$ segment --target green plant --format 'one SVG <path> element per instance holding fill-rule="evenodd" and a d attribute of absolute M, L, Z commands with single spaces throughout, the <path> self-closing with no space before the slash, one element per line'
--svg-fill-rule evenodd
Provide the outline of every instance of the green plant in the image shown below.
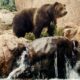
<path fill-rule="evenodd" d="M 31 40 L 32 42 L 35 38 L 34 34 L 30 32 L 31 33 L 26 33 L 25 36 L 25 38 Z"/>
<path fill-rule="evenodd" d="M 7 6 L 2 6 L 3 9 L 6 9 L 10 11 L 15 11 L 16 10 L 15 6 L 5 5 Z"/>
<path fill-rule="evenodd" d="M 48 35 L 47 30 L 48 29 L 44 28 L 41 33 L 41 36 L 39 37 L 47 37 Z"/>
<path fill-rule="evenodd" d="M 2 9 L 6 9 L 11 11 L 15 11 L 16 10 L 15 5 L 15 1 L 13 0 L 0 0 L 0 8 Z"/>
<path fill-rule="evenodd" d="M 58 36 L 63 36 L 63 28 L 56 28 L 55 30 L 55 34 L 53 35 Z"/>
<path fill-rule="evenodd" d="M 54 35 L 57 36 L 63 36 L 63 28 L 57 28 L 57 26 L 51 25 L 52 27 L 53 33 L 53 37 Z M 25 38 L 31 40 L 31 41 L 35 40 L 35 38 L 34 34 L 30 32 L 31 33 L 26 33 L 25 36 Z M 47 32 L 47 28 L 44 28 L 42 32 L 41 31 L 41 36 L 39 37 L 45 37 L 49 36 Z"/>

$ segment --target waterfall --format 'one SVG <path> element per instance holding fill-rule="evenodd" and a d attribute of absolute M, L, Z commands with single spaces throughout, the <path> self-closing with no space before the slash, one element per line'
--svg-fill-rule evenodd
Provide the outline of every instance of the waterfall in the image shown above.
<path fill-rule="evenodd" d="M 53 58 L 54 58 L 54 63 L 53 66 L 54 66 L 54 69 L 55 71 L 54 71 L 55 77 L 54 78 L 55 80 L 58 80 L 59 76 L 58 75 L 60 75 L 59 69 L 61 71 L 60 69 L 62 69 L 64 73 L 64 70 L 66 70 L 64 74 L 61 72 L 61 74 L 63 74 L 63 76 L 61 75 L 62 77 L 61 78 L 63 78 L 63 77 L 67 79 L 80 79 L 80 61 L 77 61 L 77 62 L 75 61 L 75 55 L 74 52 L 72 51 L 72 56 L 71 56 L 71 59 L 68 58 L 68 56 L 64 53 L 64 54 L 62 54 L 62 55 L 60 54 L 61 55 L 60 58 L 58 57 L 59 56 L 59 53 L 57 52 L 57 50 L 53 53 L 54 54 L 54 57 Z M 38 79 L 41 78 L 40 76 L 42 76 L 42 79 L 44 79 L 47 78 L 49 76 L 45 77 L 46 75 L 43 74 L 44 73 L 38 72 L 39 71 L 39 69 L 33 69 L 33 65 L 31 65 L 29 64 L 28 59 L 26 56 L 29 54 L 29 51 L 28 48 L 26 47 L 26 51 L 23 51 L 20 57 L 19 62 L 20 63 L 19 66 L 16 69 L 12 70 L 12 72 L 9 74 L 9 76 L 7 77 L 7 79 L 14 79 L 19 77 L 19 75 L 22 75 L 23 72 L 25 75 L 27 75 L 25 74 L 25 70 L 27 74 L 32 74 L 33 76 L 31 78 L 34 78 L 35 79 L 35 78 L 38 78 Z M 39 66 L 39 67 L 36 67 L 36 68 L 39 68 L 40 67 L 41 70 L 41 65 L 42 65 L 41 59 L 40 61 L 36 62 L 36 65 Z M 62 59 L 65 60 L 65 63 L 64 63 L 58 66 L 58 64 L 60 64 L 60 62 L 58 63 L 59 59 L 61 58 L 61 61 L 62 61 Z M 36 72 L 35 70 L 37 70 L 37 76 L 35 76 L 34 72 Z M 72 63 L 75 65 L 72 67 L 72 65 L 71 65 L 71 60 L 72 60 Z M 30 69 L 30 71 L 33 71 L 31 73 L 29 73 L 28 69 Z M 76 64 L 73 63 L 76 62 Z M 62 65 L 63 67 L 61 68 Z M 62 68 L 64 68 L 63 70 Z M 26 77 L 23 77 L 26 78 Z M 63 57 L 65 57 L 63 58 Z M 35 66 L 34 67 L 35 68 Z M 23 75 L 23 76 L 25 76 Z M 60 49 L 61 50 L 61 49 Z M 63 56 L 64 55 L 64 56 Z M 62 56 L 62 57 L 61 57 Z M 63 66 L 64 65 L 64 66 Z M 60 66 L 60 67 L 59 67 Z M 60 68 L 60 69 L 59 68 Z M 45 72 L 44 72 L 45 73 Z"/>
<path fill-rule="evenodd" d="M 13 77 L 13 79 L 17 77 L 26 70 L 29 66 L 28 64 L 27 66 L 27 61 L 25 61 L 25 57 L 28 53 L 28 49 L 26 47 L 26 51 L 22 51 L 24 52 L 22 53 L 20 63 L 19 67 L 15 69 L 11 72 L 7 78 L 8 79 L 12 79 Z"/>
<path fill-rule="evenodd" d="M 77 61 L 76 65 L 75 66 L 71 71 L 69 77 L 69 79 L 78 79 L 79 80 L 80 78 L 80 73 L 78 73 L 78 70 L 80 70 L 80 61 Z"/>
<path fill-rule="evenodd" d="M 57 64 L 57 52 L 56 50 L 55 55 L 54 65 L 55 71 L 55 77 L 57 78 L 58 77 L 58 73 Z"/>
<path fill-rule="evenodd" d="M 25 61 L 26 58 L 25 57 L 28 53 L 28 49 L 27 51 L 23 51 L 23 53 L 22 53 L 19 67 L 15 69 L 11 72 L 7 78 L 8 79 L 15 79 L 16 78 L 26 70 L 30 65 L 29 66 L 27 61 Z M 65 62 L 66 73 L 64 74 L 66 74 L 65 77 L 67 79 L 80 79 L 80 75 L 78 73 L 78 69 L 80 69 L 80 61 L 77 61 L 75 66 L 73 67 L 75 68 L 72 68 L 69 60 L 65 55 L 66 64 Z M 55 75 L 55 80 L 58 80 L 58 69 L 59 67 L 57 65 L 57 57 L 58 59 L 57 54 L 57 50 L 55 53 L 54 61 Z M 38 71 L 39 74 L 38 75 L 40 79 L 40 74 Z M 44 80 L 44 76 L 43 74 L 43 78 Z M 37 78 L 38 78 L 38 77 L 37 76 Z"/>

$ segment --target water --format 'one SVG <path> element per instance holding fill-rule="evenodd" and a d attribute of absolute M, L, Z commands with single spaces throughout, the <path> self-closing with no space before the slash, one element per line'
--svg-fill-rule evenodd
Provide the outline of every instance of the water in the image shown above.
<path fill-rule="evenodd" d="M 66 75 L 67 79 L 80 79 L 80 75 L 78 74 L 77 70 L 80 69 L 80 61 L 78 61 L 74 67 L 73 69 L 70 64 L 70 63 L 66 57 L 66 66 L 65 64 L 66 68 Z"/>
<path fill-rule="evenodd" d="M 25 57 L 28 53 L 28 51 L 27 48 L 25 52 L 24 50 L 21 56 L 20 64 L 18 68 L 14 69 L 9 75 L 7 78 L 8 79 L 10 79 L 18 77 L 19 75 L 25 71 L 28 66 L 25 61 Z"/>
<path fill-rule="evenodd" d="M 78 71 L 80 68 L 80 61 L 77 61 L 77 62 L 74 68 L 72 69 L 71 69 L 69 77 L 71 79 L 79 79 L 80 80 L 80 73 L 78 73 Z"/>
<path fill-rule="evenodd" d="M 68 79 L 80 79 L 80 61 L 77 61 L 74 67 L 72 69 L 71 63 L 70 65 L 70 61 L 67 57 L 66 55 L 65 58 L 65 67 L 66 71 L 65 75 L 66 73 L 65 78 Z M 24 50 L 21 56 L 20 63 L 19 67 L 15 69 L 11 72 L 7 78 L 8 79 L 15 79 L 16 78 L 21 74 L 30 66 L 27 61 L 25 57 L 28 53 L 28 49 L 27 47 L 25 52 Z M 58 69 L 59 67 L 57 65 L 57 57 L 58 59 L 57 55 L 58 57 L 57 53 L 58 55 L 57 51 L 53 54 L 55 54 L 54 61 L 55 74 L 55 78 L 53 79 L 58 80 Z M 38 71 L 38 75 L 39 77 L 36 78 L 40 78 L 40 73 Z M 45 78 L 43 74 L 43 80 Z M 72 55 L 73 57 L 76 55 Z M 38 63 L 38 64 L 42 65 L 39 63 Z M 47 77 L 46 78 L 47 80 Z"/>
<path fill-rule="evenodd" d="M 65 55 L 66 61 L 66 65 L 65 63 L 66 71 L 66 78 L 69 78 L 70 72 L 72 68 L 69 61 L 67 57 Z"/>
<path fill-rule="evenodd" d="M 55 53 L 54 65 L 55 71 L 55 77 L 57 78 L 58 77 L 58 73 L 57 64 L 57 50 Z"/>

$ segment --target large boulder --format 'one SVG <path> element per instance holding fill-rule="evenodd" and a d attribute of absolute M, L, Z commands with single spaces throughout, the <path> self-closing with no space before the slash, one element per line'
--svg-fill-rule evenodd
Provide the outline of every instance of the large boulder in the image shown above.
<path fill-rule="evenodd" d="M 0 33 L 0 35 L 4 34 L 8 34 L 11 35 L 9 34 L 13 35 L 14 34 L 12 29 L 6 30 L 2 30 L 1 28 Z"/>
<path fill-rule="evenodd" d="M 26 39 L 22 38 L 19 39 L 13 35 L 9 34 L 2 34 L 4 35 L 0 35 L 0 75 L 1 77 L 5 77 L 9 74 L 11 70 L 13 65 L 12 65 L 15 58 L 16 60 L 17 56 L 19 56 L 22 52 L 24 49 L 24 44 L 28 41 Z"/>
<path fill-rule="evenodd" d="M 4 28 L 8 26 L 11 26 L 12 24 L 13 18 L 15 14 L 15 12 L 11 12 L 5 9 L 1 9 L 0 12 L 0 29 L 2 25 L 2 29 L 4 25 L 5 27 Z"/>

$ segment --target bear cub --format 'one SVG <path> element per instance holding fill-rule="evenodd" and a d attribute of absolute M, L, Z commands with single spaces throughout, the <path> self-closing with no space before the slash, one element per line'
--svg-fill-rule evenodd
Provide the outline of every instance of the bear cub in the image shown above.
<path fill-rule="evenodd" d="M 37 9 L 38 8 L 33 8 L 25 10 L 20 11 L 22 12 L 17 13 L 13 19 L 13 30 L 14 34 L 18 37 L 24 37 L 26 32 L 33 32 L 35 36 L 35 38 L 39 38 L 42 30 L 45 26 L 46 27 L 48 28 L 48 31 L 47 31 L 50 37 L 51 36 L 52 36 L 54 31 L 52 27 L 51 25 L 50 27 L 51 21 L 54 25 L 55 27 L 57 23 L 57 18 L 59 18 L 65 16 L 67 13 L 66 9 L 64 4 L 57 2 L 53 3 L 55 4 L 46 4 Z"/>

